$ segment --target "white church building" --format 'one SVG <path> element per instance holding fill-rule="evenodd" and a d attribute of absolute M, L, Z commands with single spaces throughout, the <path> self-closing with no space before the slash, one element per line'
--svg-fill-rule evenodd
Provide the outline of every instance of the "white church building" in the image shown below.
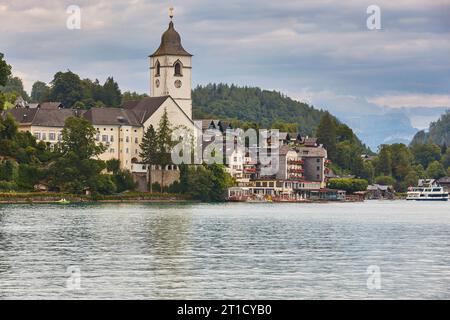
<path fill-rule="evenodd" d="M 122 168 L 138 173 L 147 171 L 145 167 L 140 162 L 140 146 L 144 133 L 151 124 L 156 130 L 165 109 L 172 127 L 184 126 L 189 128 L 193 128 L 191 91 L 192 85 L 192 55 L 183 48 L 180 35 L 175 29 L 173 21 L 170 21 L 168 29 L 162 34 L 160 47 L 150 56 L 150 96 L 138 101 L 127 101 L 119 108 L 92 108 L 88 110 L 67 109 L 61 108 L 61 104 L 49 103 L 25 107 L 18 107 L 9 111 L 19 124 L 19 130 L 31 132 L 37 140 L 55 144 L 61 139 L 61 133 L 66 119 L 72 116 L 78 116 L 83 117 L 91 123 L 97 131 L 97 141 L 107 146 L 107 150 L 98 158 L 103 160 L 118 159 L 121 163 Z"/>

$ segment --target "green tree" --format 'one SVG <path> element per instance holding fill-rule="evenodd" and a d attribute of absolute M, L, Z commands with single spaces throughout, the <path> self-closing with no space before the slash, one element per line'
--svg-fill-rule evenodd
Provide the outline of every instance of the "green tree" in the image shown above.
<path fill-rule="evenodd" d="M 122 102 L 131 101 L 139 101 L 147 97 L 149 96 L 146 94 L 140 94 L 136 92 L 133 92 L 127 91 L 122 94 Z"/>
<path fill-rule="evenodd" d="M 440 148 L 436 145 L 431 143 L 432 144 L 416 144 L 412 145 L 411 149 L 412 155 L 413 153 L 415 163 L 421 164 L 424 168 L 427 168 L 430 163 L 434 161 L 439 160 L 441 156 Z"/>
<path fill-rule="evenodd" d="M 6 181 L 10 182 L 15 180 L 17 176 L 17 164 L 13 161 L 10 159 L 8 159 L 2 163 L 0 163 L 0 180 Z"/>
<path fill-rule="evenodd" d="M 0 52 L 0 86 L 5 86 L 9 77 L 11 73 L 11 66 L 7 64 L 5 60 L 4 59 L 4 54 Z"/>
<path fill-rule="evenodd" d="M 60 146 L 63 155 L 73 152 L 81 159 L 88 159 L 100 155 L 106 150 L 106 146 L 96 144 L 96 136 L 97 132 L 90 122 L 83 118 L 75 117 L 70 117 L 65 121 L 65 125 L 62 131 L 62 139 Z"/>
<path fill-rule="evenodd" d="M 17 97 L 22 97 L 25 101 L 29 100 L 29 97 L 24 88 L 22 80 L 18 77 L 9 76 L 5 85 L 5 86 L 1 87 L 0 90 L 4 93 L 13 93 L 15 94 L 11 97 L 14 97 L 12 102 L 14 102 Z"/>
<path fill-rule="evenodd" d="M 224 165 L 215 164 L 211 165 L 201 165 L 197 166 L 183 165 L 180 166 L 180 181 L 179 190 L 184 193 L 189 194 L 194 199 L 206 202 L 218 202 L 225 201 L 227 189 L 235 183 L 232 178 L 225 170 L 223 166 Z"/>
<path fill-rule="evenodd" d="M 393 177 L 389 176 L 384 176 L 383 175 L 375 177 L 375 183 L 379 184 L 380 185 L 392 186 L 395 185 L 396 181 Z"/>
<path fill-rule="evenodd" d="M 140 157 L 142 158 L 142 162 L 147 165 L 147 173 L 149 184 L 149 189 L 152 194 L 153 190 L 152 171 L 152 167 L 158 163 L 158 146 L 157 135 L 152 125 L 150 125 L 144 134 L 142 141 L 140 145 L 141 152 L 140 153 Z"/>
<path fill-rule="evenodd" d="M 49 86 L 45 83 L 41 81 L 37 81 L 33 84 L 31 94 L 31 101 L 37 103 L 41 103 L 47 100 L 49 95 L 50 90 Z"/>
<path fill-rule="evenodd" d="M 120 160 L 116 159 L 111 159 L 106 161 L 106 167 L 108 172 L 112 172 L 113 174 L 117 174 L 120 170 Z"/>
<path fill-rule="evenodd" d="M 83 100 L 83 87 L 82 82 L 79 76 L 69 70 L 70 71 L 64 72 L 59 72 L 54 75 L 54 79 L 52 81 L 49 95 L 49 99 L 53 101 L 58 101 L 62 103 L 65 107 L 71 107 L 78 101 Z"/>
<path fill-rule="evenodd" d="M 368 181 L 364 179 L 341 178 L 332 178 L 334 179 L 330 179 L 328 183 L 328 187 L 332 189 L 344 190 L 349 193 L 353 193 L 359 191 L 363 191 L 367 190 L 368 185 Z"/>
<path fill-rule="evenodd" d="M 329 112 L 325 112 L 317 128 L 316 135 L 319 143 L 323 144 L 326 149 L 328 153 L 328 157 L 333 160 L 336 158 L 336 143 L 337 139 L 336 130 L 336 124 Z"/>
<path fill-rule="evenodd" d="M 448 148 L 447 148 L 445 153 L 442 156 L 441 161 L 444 167 L 445 168 L 446 168 L 450 167 L 450 147 Z"/>
<path fill-rule="evenodd" d="M 390 149 L 388 145 L 382 145 L 379 152 L 376 163 L 375 170 L 375 175 L 381 175 L 388 176 L 392 175 L 392 162 L 391 153 Z"/>
<path fill-rule="evenodd" d="M 122 98 L 122 95 L 118 85 L 114 80 L 113 77 L 108 77 L 103 86 L 103 97 L 102 102 L 106 104 L 109 107 L 116 107 L 120 106 Z"/>
<path fill-rule="evenodd" d="M 445 170 L 442 164 L 438 161 L 433 161 L 428 167 L 426 172 L 429 177 L 434 179 L 438 179 L 445 176 L 446 174 Z"/>
<path fill-rule="evenodd" d="M 136 184 L 130 171 L 128 170 L 119 170 L 113 177 L 115 184 L 117 187 L 117 192 L 121 192 L 134 190 L 136 188 Z"/>
<path fill-rule="evenodd" d="M 168 165 L 172 164 L 171 153 L 176 142 L 172 140 L 172 134 L 173 130 L 170 123 L 168 118 L 167 109 L 164 109 L 164 112 L 160 120 L 157 132 L 157 163 L 162 167 L 161 176 L 161 192 L 165 191 L 164 190 L 164 177 L 165 169 Z"/>
<path fill-rule="evenodd" d="M 360 176 L 361 178 L 366 180 L 371 184 L 372 184 L 374 180 L 375 170 L 373 165 L 372 162 L 368 161 L 364 161 L 366 162 L 363 162 L 363 168 Z"/>
<path fill-rule="evenodd" d="M 88 121 L 82 118 L 75 117 L 71 117 L 66 120 L 65 125 L 62 131 L 62 141 L 58 144 L 57 149 L 59 156 L 55 162 L 51 165 L 50 185 L 61 190 L 76 193 L 80 193 L 87 189 L 94 193 L 98 192 L 103 193 L 110 193 L 114 191 L 109 182 L 111 178 L 104 177 L 100 174 L 106 167 L 105 162 L 94 158 L 102 153 L 106 150 L 105 146 L 96 144 L 96 130 Z"/>

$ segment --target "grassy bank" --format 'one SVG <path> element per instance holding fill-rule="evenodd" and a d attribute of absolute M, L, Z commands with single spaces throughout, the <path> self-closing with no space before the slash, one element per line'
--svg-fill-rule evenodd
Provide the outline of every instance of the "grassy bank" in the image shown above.
<path fill-rule="evenodd" d="M 111 203 L 120 202 L 179 202 L 190 201 L 191 199 L 185 195 L 164 193 L 155 193 L 133 192 L 111 195 L 80 195 L 64 193 L 40 192 L 30 192 L 28 193 L 12 192 L 0 193 L 0 203 L 55 203 L 62 199 L 65 199 L 71 202 L 77 203 L 86 202 L 113 202 Z"/>

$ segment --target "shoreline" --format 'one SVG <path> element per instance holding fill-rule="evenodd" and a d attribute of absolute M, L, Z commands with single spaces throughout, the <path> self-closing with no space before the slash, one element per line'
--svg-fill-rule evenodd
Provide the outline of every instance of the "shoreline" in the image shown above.
<path fill-rule="evenodd" d="M 145 193 L 134 193 L 119 195 L 105 195 L 93 196 L 58 193 L 0 193 L 0 204 L 59 204 L 63 205 L 70 204 L 93 203 L 185 203 L 196 202 L 196 201 L 185 196 L 173 194 Z M 68 201 L 68 203 L 61 203 L 62 198 Z"/>

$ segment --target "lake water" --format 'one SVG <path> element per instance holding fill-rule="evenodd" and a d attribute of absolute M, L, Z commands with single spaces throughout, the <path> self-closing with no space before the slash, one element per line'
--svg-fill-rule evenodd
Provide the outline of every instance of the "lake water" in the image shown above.
<path fill-rule="evenodd" d="M 28 298 L 41 299 L 288 299 L 424 298 L 450 299 L 450 203 L 420 203 L 401 201 L 370 201 L 363 203 L 293 204 L 142 204 L 38 205 L 0 205 L 0 299 Z"/>

